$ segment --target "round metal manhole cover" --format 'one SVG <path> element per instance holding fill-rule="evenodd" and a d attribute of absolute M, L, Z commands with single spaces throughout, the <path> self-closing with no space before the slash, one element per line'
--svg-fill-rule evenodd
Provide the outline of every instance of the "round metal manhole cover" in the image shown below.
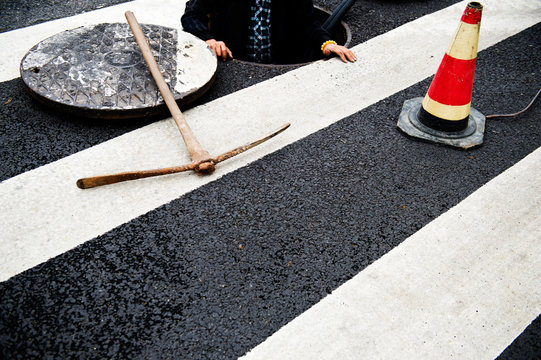
<path fill-rule="evenodd" d="M 114 119 L 134 118 L 166 113 L 167 109 L 130 29 L 128 24 L 112 23 L 81 27 L 59 33 L 38 43 L 22 59 L 20 69 L 22 80 L 32 96 L 38 100 L 59 110 L 87 117 Z M 179 105 L 186 105 L 201 96 L 212 85 L 217 67 L 217 58 L 204 42 L 192 35 L 175 29 L 154 25 L 140 24 L 163 75 Z"/>

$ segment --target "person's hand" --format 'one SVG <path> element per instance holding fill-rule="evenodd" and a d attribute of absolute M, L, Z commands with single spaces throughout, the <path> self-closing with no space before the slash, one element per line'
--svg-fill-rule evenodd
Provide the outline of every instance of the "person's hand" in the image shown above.
<path fill-rule="evenodd" d="M 214 52 L 217 56 L 222 58 L 224 62 L 225 61 L 226 61 L 228 57 L 233 58 L 233 56 L 231 52 L 228 47 L 227 47 L 223 41 L 217 41 L 214 39 L 210 39 L 206 41 L 206 43 Z"/>
<path fill-rule="evenodd" d="M 330 56 L 331 54 L 335 54 L 339 56 L 344 63 L 351 62 L 355 62 L 357 59 L 353 52 L 347 48 L 343 46 L 335 44 L 330 43 L 325 46 L 323 50 L 323 54 L 326 56 Z"/>

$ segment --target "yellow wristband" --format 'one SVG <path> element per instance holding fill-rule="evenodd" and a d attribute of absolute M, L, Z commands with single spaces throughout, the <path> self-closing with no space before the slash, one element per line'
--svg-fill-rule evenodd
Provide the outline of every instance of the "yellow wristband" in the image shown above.
<path fill-rule="evenodd" d="M 330 40 L 326 41 L 321 45 L 321 51 L 324 51 L 324 49 L 327 45 L 331 44 L 335 44 L 335 45 L 337 44 L 336 41 Z"/>

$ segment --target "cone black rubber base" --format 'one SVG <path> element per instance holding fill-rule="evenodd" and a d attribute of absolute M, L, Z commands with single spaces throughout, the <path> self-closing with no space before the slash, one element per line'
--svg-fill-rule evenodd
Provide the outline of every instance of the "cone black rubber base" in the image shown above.
<path fill-rule="evenodd" d="M 420 139 L 443 144 L 464 149 L 467 149 L 481 145 L 483 141 L 485 126 L 485 116 L 475 109 L 471 108 L 467 126 L 464 130 L 453 132 L 445 132 L 436 130 L 426 126 L 419 120 L 418 115 L 422 105 L 423 97 L 405 100 L 397 125 L 399 129 L 408 135 Z"/>

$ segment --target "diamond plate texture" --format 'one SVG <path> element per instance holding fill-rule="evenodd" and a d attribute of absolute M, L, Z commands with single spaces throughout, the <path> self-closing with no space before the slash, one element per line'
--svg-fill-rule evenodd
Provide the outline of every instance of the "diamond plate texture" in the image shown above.
<path fill-rule="evenodd" d="M 114 23 L 82 27 L 62 32 L 44 40 L 33 47 L 22 60 L 20 69 L 22 80 L 33 97 L 54 107 L 92 117 L 119 118 L 145 116 L 166 110 L 163 100 L 133 36 L 128 24 Z M 153 25 L 140 24 L 165 79 L 170 86 L 176 100 L 186 99 L 193 101 L 198 90 L 210 86 L 209 81 L 194 85 L 189 91 L 179 93 L 175 89 L 177 82 L 184 85 L 185 79 L 176 79 L 185 70 L 177 68 L 178 55 L 181 51 L 178 46 L 178 33 L 176 29 Z M 185 45 L 182 56 L 186 58 L 191 45 Z"/>

